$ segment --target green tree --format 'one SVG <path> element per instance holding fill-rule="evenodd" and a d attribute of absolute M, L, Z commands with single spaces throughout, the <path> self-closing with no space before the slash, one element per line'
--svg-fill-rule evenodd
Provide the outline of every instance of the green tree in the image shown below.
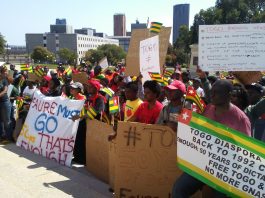
<path fill-rule="evenodd" d="M 88 61 L 92 64 L 94 65 L 94 64 L 99 62 L 104 56 L 103 52 L 99 50 L 98 50 L 90 49 L 92 50 L 88 50 L 85 54 L 84 60 L 87 61 Z"/>
<path fill-rule="evenodd" d="M 126 57 L 126 53 L 121 47 L 111 44 L 100 45 L 96 50 L 88 50 L 85 55 L 85 61 L 88 61 L 92 63 L 93 64 L 97 63 L 103 58 L 106 56 L 110 65 L 115 65 L 119 62 Z"/>
<path fill-rule="evenodd" d="M 6 53 L 5 52 L 5 44 L 6 42 L 4 38 L 1 34 L 0 32 L 0 54 Z"/>
<path fill-rule="evenodd" d="M 60 60 L 61 61 L 64 63 L 71 64 L 73 65 L 73 63 L 74 65 L 77 59 L 77 55 L 76 53 L 72 51 L 67 48 L 61 48 L 58 53 Z"/>
<path fill-rule="evenodd" d="M 115 65 L 119 62 L 126 57 L 126 52 L 119 46 L 112 44 L 104 44 L 106 45 L 102 45 L 98 47 L 98 50 L 103 52 L 104 56 L 106 56 L 108 60 L 108 61 L 111 65 Z"/>
<path fill-rule="evenodd" d="M 42 62 L 40 63 L 49 62 L 54 62 L 55 58 L 54 54 L 49 51 L 45 48 L 41 46 L 36 46 L 38 47 L 35 47 L 31 55 L 31 58 L 34 59 L 34 62 Z"/>

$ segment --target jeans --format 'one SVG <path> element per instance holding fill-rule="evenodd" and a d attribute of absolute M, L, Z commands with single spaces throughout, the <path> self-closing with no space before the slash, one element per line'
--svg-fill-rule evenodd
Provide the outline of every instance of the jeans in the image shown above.
<path fill-rule="evenodd" d="M 188 198 L 190 197 L 203 187 L 205 184 L 202 182 L 193 177 L 186 173 L 183 173 L 177 180 L 174 185 L 173 187 L 172 194 L 172 198 Z M 224 194 L 214 190 L 214 197 L 217 198 L 224 198 L 227 196 Z"/>
<path fill-rule="evenodd" d="M 12 130 L 10 126 L 10 120 L 11 110 L 11 106 L 10 101 L 3 101 L 5 102 L 0 102 L 0 117 L 1 129 L 3 130 L 0 130 L 0 137 L 3 136 L 4 136 L 8 139 L 11 140 L 13 139 L 12 134 Z"/>

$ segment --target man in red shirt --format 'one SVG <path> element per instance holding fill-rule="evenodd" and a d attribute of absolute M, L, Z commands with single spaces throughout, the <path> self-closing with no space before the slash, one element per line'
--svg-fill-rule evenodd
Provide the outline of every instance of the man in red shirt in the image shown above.
<path fill-rule="evenodd" d="M 145 100 L 139 107 L 135 113 L 128 121 L 133 122 L 139 122 L 149 124 L 154 124 L 156 123 L 159 116 L 160 112 L 163 108 L 163 105 L 159 102 L 157 100 L 158 96 L 159 97 L 161 89 L 159 84 L 155 81 L 146 81 L 143 86 L 144 88 L 144 94 Z"/>

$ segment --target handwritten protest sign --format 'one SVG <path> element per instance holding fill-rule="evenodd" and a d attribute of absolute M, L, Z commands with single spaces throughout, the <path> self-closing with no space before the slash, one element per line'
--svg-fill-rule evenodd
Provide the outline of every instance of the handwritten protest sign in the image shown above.
<path fill-rule="evenodd" d="M 83 84 L 87 83 L 88 79 L 87 74 L 83 72 L 75 74 L 73 74 L 73 81 L 76 82 L 85 83 Z"/>
<path fill-rule="evenodd" d="M 104 71 L 108 66 L 108 62 L 107 57 L 102 58 L 99 62 L 99 64 Z"/>
<path fill-rule="evenodd" d="M 108 183 L 109 177 L 109 148 L 108 135 L 113 132 L 113 127 L 105 123 L 101 122 L 97 120 L 87 120 L 87 125 L 86 146 L 86 163 L 88 171 L 95 175 L 96 177 L 105 182 Z"/>
<path fill-rule="evenodd" d="M 176 156 L 176 136 L 174 131 L 167 127 L 158 125 L 150 125 L 138 123 L 119 122 L 116 140 L 116 146 L 117 152 L 115 170 L 115 191 L 117 197 L 162 197 L 160 198 L 171 197 L 172 188 L 176 179 L 182 172 L 174 165 Z"/>
<path fill-rule="evenodd" d="M 70 100 L 66 98 L 60 97 L 47 97 L 41 94 L 40 91 L 36 91 L 34 94 L 27 117 L 24 124 L 17 141 L 17 146 L 21 147 L 32 152 L 43 156 L 50 159 L 54 160 L 60 164 L 70 166 L 72 158 L 73 151 L 76 133 L 79 122 L 77 121 L 73 122 L 71 119 L 72 116 L 79 114 L 83 106 L 84 101 Z"/>
<path fill-rule="evenodd" d="M 140 41 L 142 41 L 146 39 L 158 35 L 150 32 L 149 29 L 133 29 L 129 47 L 127 56 L 126 57 L 126 63 L 125 74 L 128 76 L 138 76 L 140 72 L 140 52 L 139 54 Z M 170 34 L 171 34 L 171 27 L 162 27 L 160 33 L 158 34 L 159 38 L 159 52 L 160 72 L 162 73 L 168 47 Z"/>
<path fill-rule="evenodd" d="M 152 37 L 144 40 L 140 42 L 140 71 L 143 77 L 143 81 L 150 80 L 151 80 L 150 76 L 148 72 L 155 72 L 160 73 L 159 52 L 159 35 Z"/>
<path fill-rule="evenodd" d="M 241 133 L 219 123 L 215 122 L 196 113 L 185 110 L 180 117 L 178 126 L 177 149 L 177 160 L 179 167 L 189 174 L 202 181 L 208 185 L 216 189 L 233 197 L 265 197 L 265 192 L 264 188 L 265 180 L 265 144 L 252 138 L 248 137 Z"/>
<path fill-rule="evenodd" d="M 218 25 L 199 25 L 199 65 L 202 70 L 207 71 L 260 71 L 265 70 L 265 64 L 264 60 L 265 52 L 265 32 L 264 34 L 265 27 L 265 23 L 261 23 L 257 24 L 240 24 Z"/>

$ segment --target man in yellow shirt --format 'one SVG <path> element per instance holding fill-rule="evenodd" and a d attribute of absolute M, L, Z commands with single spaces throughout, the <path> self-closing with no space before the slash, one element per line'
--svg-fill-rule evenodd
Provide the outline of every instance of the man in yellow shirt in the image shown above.
<path fill-rule="evenodd" d="M 142 100 L 137 96 L 138 90 L 138 84 L 135 82 L 128 82 L 130 83 L 126 84 L 125 89 L 126 102 L 124 108 L 124 121 L 128 121 L 134 114 L 142 102 Z"/>

